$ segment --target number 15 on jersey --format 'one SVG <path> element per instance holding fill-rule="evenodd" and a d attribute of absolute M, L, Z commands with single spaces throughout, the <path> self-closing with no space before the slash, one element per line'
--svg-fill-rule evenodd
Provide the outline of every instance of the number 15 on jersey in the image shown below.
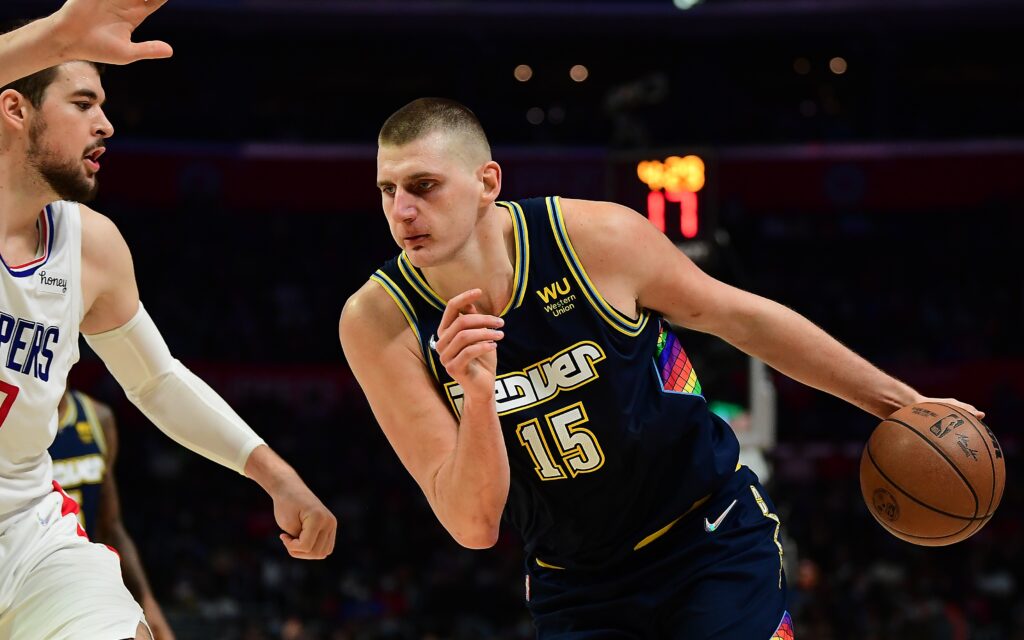
<path fill-rule="evenodd" d="M 582 401 L 543 416 L 549 430 L 557 447 L 558 457 L 554 456 L 539 422 L 536 418 L 520 424 L 517 428 L 517 435 L 521 444 L 526 447 L 534 462 L 536 471 L 542 480 L 557 480 L 595 471 L 603 466 L 605 458 L 600 446 L 593 432 L 581 426 L 589 421 Z"/>

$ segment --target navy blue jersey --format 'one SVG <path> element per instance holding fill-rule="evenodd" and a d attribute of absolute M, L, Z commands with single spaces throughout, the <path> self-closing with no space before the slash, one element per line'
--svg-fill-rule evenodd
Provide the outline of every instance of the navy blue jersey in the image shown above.
<path fill-rule="evenodd" d="M 95 537 L 100 489 L 106 473 L 106 445 L 101 424 L 95 413 L 92 398 L 80 392 L 71 390 L 67 409 L 60 418 L 57 434 L 49 450 L 53 463 L 54 478 L 68 494 L 77 501 L 80 507 L 79 516 L 81 523 L 90 537 Z"/>
<path fill-rule="evenodd" d="M 564 226 L 558 197 L 499 203 L 512 217 L 516 250 L 513 295 L 502 315 L 504 336 L 497 348 L 496 402 L 511 467 L 511 488 L 504 515 L 524 537 L 526 552 L 540 564 L 560 568 L 594 567 L 620 560 L 666 531 L 675 521 L 725 483 L 737 467 L 739 446 L 729 426 L 709 411 L 685 352 L 658 315 L 644 309 L 633 319 L 609 305 L 593 285 L 576 256 Z M 428 342 L 440 324 L 445 302 L 403 252 L 371 276 L 395 300 L 418 339 L 439 393 L 458 418 L 462 405 L 462 391 L 443 368 Z"/>

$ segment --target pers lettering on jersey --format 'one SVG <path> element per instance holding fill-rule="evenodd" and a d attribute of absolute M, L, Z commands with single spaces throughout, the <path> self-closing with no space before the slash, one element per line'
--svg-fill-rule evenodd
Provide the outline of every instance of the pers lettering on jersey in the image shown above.
<path fill-rule="evenodd" d="M 60 338 L 60 329 L 56 326 L 48 326 L 23 318 L 0 312 L 0 360 L 7 369 L 47 382 L 50 374 L 50 368 L 54 355 L 53 350 Z"/>

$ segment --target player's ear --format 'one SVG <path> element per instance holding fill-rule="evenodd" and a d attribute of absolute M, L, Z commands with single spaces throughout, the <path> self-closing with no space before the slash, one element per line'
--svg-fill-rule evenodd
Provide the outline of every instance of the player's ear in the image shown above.
<path fill-rule="evenodd" d="M 28 114 L 29 101 L 21 93 L 13 89 L 8 89 L 0 93 L 0 121 L 4 124 L 0 129 L 0 133 L 5 130 L 12 129 L 21 130 L 25 128 Z"/>
<path fill-rule="evenodd" d="M 482 199 L 492 204 L 498 198 L 501 188 L 501 168 L 495 161 L 491 160 L 484 164 L 481 169 L 481 180 L 484 190 L 481 195 Z"/>

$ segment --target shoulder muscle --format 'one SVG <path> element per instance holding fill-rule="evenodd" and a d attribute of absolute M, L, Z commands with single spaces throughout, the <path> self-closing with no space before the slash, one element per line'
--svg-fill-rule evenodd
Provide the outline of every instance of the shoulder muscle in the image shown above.
<path fill-rule="evenodd" d="M 365 394 L 380 426 L 402 462 L 420 486 L 430 502 L 434 502 L 432 479 L 453 448 L 457 434 L 457 422 L 435 387 L 435 383 L 420 352 L 420 347 L 406 320 L 394 302 L 377 283 L 369 281 L 347 301 L 340 319 L 340 338 L 348 363 Z"/>
<path fill-rule="evenodd" d="M 80 204 L 82 223 L 82 284 L 86 313 L 80 330 L 87 334 L 101 333 L 121 326 L 136 313 L 138 306 L 138 294 L 131 254 L 125 240 L 116 226 L 109 218 L 85 206 Z"/>
<path fill-rule="evenodd" d="M 739 307 L 748 306 L 750 295 L 716 280 L 705 273 L 645 218 L 633 210 L 613 203 L 575 200 L 566 200 L 563 207 L 567 228 L 577 252 L 594 281 L 622 299 L 630 295 L 638 306 L 659 312 L 673 322 L 694 329 L 720 334 L 722 320 Z"/>

